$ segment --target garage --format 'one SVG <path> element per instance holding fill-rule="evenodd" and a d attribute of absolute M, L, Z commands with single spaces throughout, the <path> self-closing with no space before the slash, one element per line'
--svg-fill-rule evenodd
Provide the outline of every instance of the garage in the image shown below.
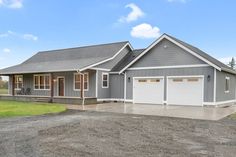
<path fill-rule="evenodd" d="M 164 78 L 162 77 L 163 78 L 157 77 L 159 78 L 134 78 L 133 83 L 133 99 L 134 103 L 139 103 L 156 104 L 163 104 L 164 96 Z"/>
<path fill-rule="evenodd" d="M 198 106 L 202 106 L 203 104 L 203 93 L 204 81 L 203 76 L 189 76 L 187 77 L 167 77 L 167 104 L 172 105 L 185 105 Z"/>

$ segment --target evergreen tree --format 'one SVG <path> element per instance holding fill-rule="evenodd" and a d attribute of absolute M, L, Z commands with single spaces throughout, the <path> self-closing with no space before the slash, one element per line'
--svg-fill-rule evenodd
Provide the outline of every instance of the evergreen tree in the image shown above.
<path fill-rule="evenodd" d="M 229 66 L 234 69 L 236 68 L 236 63 L 234 57 L 233 57 L 229 63 Z"/>

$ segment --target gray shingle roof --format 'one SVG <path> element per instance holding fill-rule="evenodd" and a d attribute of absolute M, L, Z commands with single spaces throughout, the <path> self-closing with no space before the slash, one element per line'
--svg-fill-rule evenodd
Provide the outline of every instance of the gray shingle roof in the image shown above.
<path fill-rule="evenodd" d="M 78 70 L 97 63 L 110 58 L 112 57 L 122 48 L 129 42 L 127 41 L 123 42 L 120 42 L 107 44 L 87 46 L 74 48 L 56 50 L 39 52 L 24 62 L 18 65 L 7 68 L 0 70 L 0 74 L 12 74 L 29 73 L 33 73 L 38 72 L 36 73 L 45 72 L 68 71 L 73 71 Z"/>
<path fill-rule="evenodd" d="M 114 72 L 119 72 L 121 70 L 126 66 L 138 56 L 146 49 L 137 49 L 135 50 L 134 50 L 126 55 L 112 70 Z"/>
<path fill-rule="evenodd" d="M 191 50 L 195 52 L 196 53 L 209 61 L 219 67 L 224 71 L 230 72 L 236 74 L 236 71 L 232 68 L 228 66 L 216 59 L 204 52 L 196 47 L 193 46 L 185 42 L 178 39 L 167 34 L 164 35 L 166 35 L 174 40 L 179 43 Z"/>

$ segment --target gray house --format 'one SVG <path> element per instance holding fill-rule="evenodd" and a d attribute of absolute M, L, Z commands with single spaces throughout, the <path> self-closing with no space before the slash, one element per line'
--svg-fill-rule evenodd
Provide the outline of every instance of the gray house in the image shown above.
<path fill-rule="evenodd" d="M 43 100 L 50 100 L 51 102 L 72 103 L 80 103 L 85 99 L 85 103 L 90 103 L 98 101 L 122 101 L 138 103 L 178 105 L 192 105 L 196 106 L 211 105 L 220 105 L 236 102 L 236 71 L 227 66 L 199 49 L 173 37 L 166 34 L 164 34 L 145 49 L 134 49 L 129 42 L 122 42 L 65 49 L 39 52 L 21 64 L 0 70 L 0 75 L 9 76 L 9 95 L 0 96 L 1 99 L 14 99 L 34 101 Z"/>

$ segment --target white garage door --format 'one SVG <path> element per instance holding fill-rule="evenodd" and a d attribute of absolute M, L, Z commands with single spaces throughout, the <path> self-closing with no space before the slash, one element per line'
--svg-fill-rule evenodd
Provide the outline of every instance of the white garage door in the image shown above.
<path fill-rule="evenodd" d="M 179 78 L 168 78 L 167 93 L 167 103 L 171 105 L 187 105 L 202 106 L 203 102 L 203 78 L 201 77 L 190 77 L 186 78 L 182 77 L 183 78 L 177 77 Z"/>
<path fill-rule="evenodd" d="M 139 79 L 134 79 L 133 88 L 133 97 L 134 103 L 140 103 L 157 104 L 163 104 L 164 94 L 164 82 L 163 78 L 137 78 Z"/>

